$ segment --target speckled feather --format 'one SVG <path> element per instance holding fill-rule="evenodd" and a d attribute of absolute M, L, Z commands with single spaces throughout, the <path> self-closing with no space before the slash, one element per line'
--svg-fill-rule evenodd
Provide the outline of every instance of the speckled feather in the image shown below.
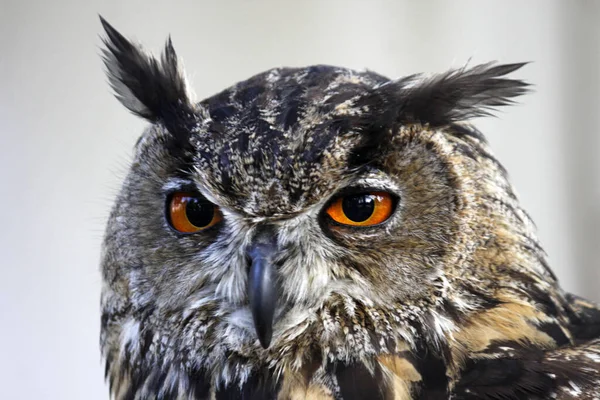
<path fill-rule="evenodd" d="M 328 66 L 271 69 L 195 104 L 169 39 L 161 61 L 131 43 L 103 20 L 107 36 L 104 56 L 111 84 L 126 108 L 152 123 L 137 142 L 133 163 L 108 221 L 102 258 L 103 287 L 102 296 L 101 347 L 113 399 L 426 399 L 592 399 L 600 397 L 600 312 L 597 306 L 562 291 L 548 265 L 531 220 L 522 208 L 501 164 L 494 158 L 482 134 L 467 123 L 470 118 L 486 115 L 528 90 L 524 82 L 503 77 L 523 66 L 487 64 L 428 77 L 419 74 L 393 81 L 375 73 Z M 271 345 L 265 350 L 256 337 L 247 301 L 247 247 L 267 230 L 277 238 L 278 285 L 281 293 Z M 392 192 L 400 198 L 395 213 L 382 225 L 358 229 L 331 224 L 321 212 L 331 199 L 348 188 L 368 188 Z M 225 216 L 220 224 L 194 235 L 181 235 L 170 228 L 164 213 L 168 194 L 178 190 L 197 191 L 219 206 Z"/>

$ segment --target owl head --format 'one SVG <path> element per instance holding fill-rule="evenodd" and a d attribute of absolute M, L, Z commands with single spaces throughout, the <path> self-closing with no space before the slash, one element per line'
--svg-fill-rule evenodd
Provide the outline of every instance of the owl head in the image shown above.
<path fill-rule="evenodd" d="M 524 82 L 504 77 L 524 64 L 484 64 L 431 76 L 415 75 L 393 80 L 376 73 L 322 65 L 300 68 L 276 68 L 254 76 L 200 102 L 195 103 L 170 40 L 158 59 L 131 43 L 103 20 L 106 33 L 104 56 L 110 82 L 123 106 L 151 123 L 136 143 L 133 161 L 109 219 L 104 244 L 101 343 L 115 397 L 144 398 L 144 393 L 202 393 L 234 387 L 240 389 L 250 380 L 327 379 L 329 365 L 346 366 L 358 362 L 373 375 L 376 357 L 427 348 L 441 358 L 454 329 L 471 314 L 501 302 L 519 303 L 513 299 L 548 298 L 556 283 L 546 264 L 528 215 L 521 209 L 504 169 L 491 153 L 482 134 L 467 123 L 471 118 L 485 116 L 528 90 Z"/>

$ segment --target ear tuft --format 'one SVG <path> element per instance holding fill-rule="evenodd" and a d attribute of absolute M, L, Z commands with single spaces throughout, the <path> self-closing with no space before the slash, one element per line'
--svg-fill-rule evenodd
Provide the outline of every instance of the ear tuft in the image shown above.
<path fill-rule="evenodd" d="M 490 63 L 475 66 L 469 69 L 463 68 L 428 78 L 413 76 L 408 79 L 403 79 L 388 86 L 386 90 L 390 90 L 389 86 L 395 87 L 396 94 L 400 107 L 399 112 L 401 118 L 436 125 L 443 125 L 466 120 L 477 117 L 492 115 L 496 108 L 514 103 L 514 98 L 528 92 L 529 84 L 519 80 L 503 78 L 502 77 L 522 67 L 528 63 L 521 63 L 498 65 Z"/>
<path fill-rule="evenodd" d="M 133 44 L 122 35 L 104 19 L 100 16 L 101 22 L 107 36 L 102 40 L 106 47 L 103 51 L 103 59 L 106 66 L 109 81 L 117 97 L 123 105 L 135 114 L 153 122 L 161 121 L 169 128 L 177 128 L 194 114 L 194 107 L 184 74 L 180 68 L 170 37 L 168 39 L 160 61 L 144 51 L 140 46 Z"/>

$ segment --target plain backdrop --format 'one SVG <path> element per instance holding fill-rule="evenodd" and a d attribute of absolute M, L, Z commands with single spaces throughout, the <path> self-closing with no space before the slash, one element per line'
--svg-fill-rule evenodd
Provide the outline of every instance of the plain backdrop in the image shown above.
<path fill-rule="evenodd" d="M 100 276 L 99 265 L 100 245 L 106 217 L 129 162 L 132 146 L 145 124 L 128 113 L 110 94 L 99 55 L 100 13 L 125 34 L 159 52 L 169 32 L 188 71 L 199 99 L 268 68 L 323 63 L 376 71 L 394 78 L 419 71 L 440 72 L 449 68 L 495 60 L 503 62 L 533 61 L 514 75 L 535 84 L 535 92 L 520 99 L 519 105 L 503 110 L 497 118 L 481 119 L 476 123 L 488 137 L 498 158 L 506 165 L 526 209 L 532 214 L 553 268 L 566 289 L 600 301 L 599 235 L 600 197 L 600 1 L 327 1 L 150 1 L 0 0 L 0 268 L 0 342 L 1 346 L 0 379 L 3 399 L 107 399 L 98 345 Z"/>

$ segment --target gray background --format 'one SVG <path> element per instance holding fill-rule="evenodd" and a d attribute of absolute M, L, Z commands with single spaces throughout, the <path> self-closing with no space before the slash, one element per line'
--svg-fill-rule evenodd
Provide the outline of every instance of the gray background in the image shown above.
<path fill-rule="evenodd" d="M 526 209 L 533 215 L 552 265 L 566 289 L 600 300 L 599 238 L 600 201 L 600 47 L 600 1 L 343 1 L 197 1 L 177 2 L 138 0 L 134 1 L 0 0 L 0 189 L 2 273 L 0 279 L 0 326 L 2 399 L 107 399 L 98 348 L 100 274 L 97 267 L 105 218 L 129 162 L 132 146 L 145 124 L 129 114 L 110 94 L 98 53 L 100 26 L 96 13 L 100 13 L 125 34 L 141 41 L 150 49 L 158 52 L 171 32 L 178 54 L 183 57 L 198 98 L 206 97 L 231 84 L 270 67 L 328 63 L 361 69 L 367 67 L 394 78 L 417 71 L 437 72 L 469 63 L 534 61 L 514 75 L 534 83 L 536 92 L 521 99 L 521 104 L 503 111 L 498 117 L 476 121 L 488 136 L 498 157 L 508 168 Z"/>

